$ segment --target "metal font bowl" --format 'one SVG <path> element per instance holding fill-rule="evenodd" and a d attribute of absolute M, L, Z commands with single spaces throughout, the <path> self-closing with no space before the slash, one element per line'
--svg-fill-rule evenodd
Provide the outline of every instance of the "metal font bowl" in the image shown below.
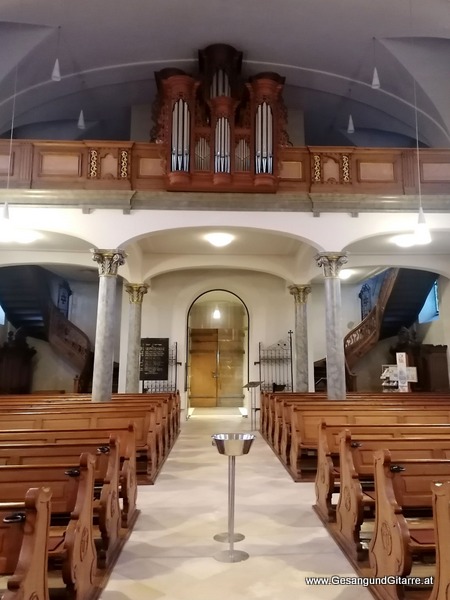
<path fill-rule="evenodd" d="M 212 435 L 212 437 L 219 453 L 229 456 L 236 456 L 243 455 L 248 453 L 256 436 L 249 433 L 220 433 Z"/>

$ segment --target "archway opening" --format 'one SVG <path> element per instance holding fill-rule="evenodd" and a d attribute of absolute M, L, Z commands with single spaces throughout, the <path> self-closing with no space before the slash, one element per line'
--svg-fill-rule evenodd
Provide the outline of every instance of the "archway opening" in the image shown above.
<path fill-rule="evenodd" d="M 245 399 L 243 385 L 247 383 L 248 371 L 248 339 L 249 321 L 247 308 L 240 298 L 227 290 L 211 290 L 198 297 L 191 306 L 188 315 L 187 331 L 188 335 L 188 376 L 187 387 L 189 408 L 243 408 Z"/>

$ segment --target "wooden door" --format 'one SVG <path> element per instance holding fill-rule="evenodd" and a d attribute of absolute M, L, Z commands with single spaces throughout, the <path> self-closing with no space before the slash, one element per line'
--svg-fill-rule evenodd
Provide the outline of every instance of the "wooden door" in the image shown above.
<path fill-rule="evenodd" d="M 236 329 L 220 329 L 218 343 L 218 365 L 217 406 L 226 407 L 238 407 L 243 406 L 244 394 L 243 395 L 244 339 L 244 331 Z"/>
<path fill-rule="evenodd" d="M 234 329 L 191 329 L 190 334 L 190 367 L 189 398 L 191 407 L 238 407 L 243 405 L 243 372 L 244 356 L 243 331 Z"/>
<path fill-rule="evenodd" d="M 190 329 L 190 372 L 189 391 L 190 405 L 192 408 L 199 407 L 213 407 L 217 406 L 217 397 L 218 375 L 217 363 L 218 345 L 218 329 Z"/>

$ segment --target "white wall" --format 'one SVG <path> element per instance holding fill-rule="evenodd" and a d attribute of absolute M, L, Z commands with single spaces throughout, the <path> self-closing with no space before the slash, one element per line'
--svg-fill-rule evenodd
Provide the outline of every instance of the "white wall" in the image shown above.
<path fill-rule="evenodd" d="M 245 304 L 249 312 L 249 380 L 259 379 L 259 368 L 253 364 L 258 358 L 258 348 L 259 342 L 269 345 L 287 337 L 288 331 L 294 329 L 294 298 L 290 294 L 285 281 L 277 277 L 265 274 L 241 270 L 199 270 L 176 271 L 154 278 L 150 283 L 150 289 L 143 301 L 141 337 L 168 337 L 171 343 L 178 342 L 178 356 L 183 365 L 179 367 L 178 376 L 180 392 L 184 383 L 186 352 L 186 338 L 187 316 L 191 305 L 199 295 L 210 290 L 221 289 L 235 293 Z M 312 362 L 326 356 L 324 285 L 314 285 L 308 301 L 308 339 L 309 345 L 311 382 L 313 377 Z M 342 328 L 343 336 L 348 330 L 347 324 L 360 321 L 360 302 L 358 296 L 360 286 L 342 285 Z M 121 353 L 119 388 L 123 392 L 125 384 L 128 325 L 128 295 L 124 293 L 122 306 Z"/>
<path fill-rule="evenodd" d="M 73 391 L 74 387 L 74 379 L 79 373 L 67 362 L 61 358 L 59 354 L 55 353 L 47 342 L 33 338 L 27 338 L 28 345 L 36 350 L 36 354 L 33 358 L 32 392 L 36 390 L 64 390 L 69 393 Z"/>

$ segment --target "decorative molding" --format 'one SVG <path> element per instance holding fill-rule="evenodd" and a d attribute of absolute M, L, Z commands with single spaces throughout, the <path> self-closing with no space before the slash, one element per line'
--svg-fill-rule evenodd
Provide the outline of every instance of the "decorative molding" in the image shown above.
<path fill-rule="evenodd" d="M 143 300 L 143 296 L 148 292 L 149 286 L 148 284 L 126 284 L 125 287 L 126 292 L 129 294 L 129 300 L 130 304 L 142 304 Z"/>
<path fill-rule="evenodd" d="M 324 276 L 327 278 L 337 278 L 342 267 L 342 266 L 348 262 L 347 253 L 330 253 L 324 252 L 318 254 L 315 258 L 318 266 L 323 268 Z"/>
<path fill-rule="evenodd" d="M 126 253 L 121 249 L 107 250 L 91 249 L 93 260 L 98 263 L 99 276 L 117 277 L 118 267 L 125 263 Z"/>
<path fill-rule="evenodd" d="M 295 284 L 288 287 L 290 294 L 294 296 L 294 300 L 296 304 L 306 304 L 308 295 L 311 293 L 311 286 L 307 285 L 301 285 Z"/>

